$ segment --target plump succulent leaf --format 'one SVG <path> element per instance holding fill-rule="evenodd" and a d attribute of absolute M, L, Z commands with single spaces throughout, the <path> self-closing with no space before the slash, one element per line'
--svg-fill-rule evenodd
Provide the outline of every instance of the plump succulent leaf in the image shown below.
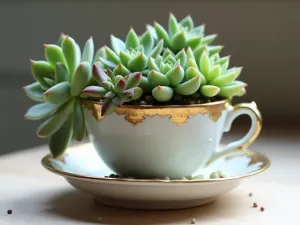
<path fill-rule="evenodd" d="M 55 71 L 55 80 L 56 84 L 62 82 L 69 82 L 69 76 L 68 71 L 64 64 L 63 64 L 59 62 L 56 64 Z"/>
<path fill-rule="evenodd" d="M 107 92 L 107 90 L 102 87 L 96 86 L 89 86 L 87 87 L 82 91 L 89 96 L 94 97 L 104 97 Z"/>
<path fill-rule="evenodd" d="M 220 87 L 220 89 L 219 96 L 227 98 L 234 96 L 238 96 L 245 93 L 244 89 L 245 85 L 243 84 L 237 83 L 239 84 L 234 84 L 222 87 Z"/>
<path fill-rule="evenodd" d="M 100 57 L 100 61 L 103 65 L 104 67 L 111 68 L 115 68 L 116 66 L 116 64 L 111 61 L 108 60 L 103 57 Z"/>
<path fill-rule="evenodd" d="M 112 50 L 108 47 L 106 45 L 105 47 L 107 59 L 114 63 L 114 64 L 118 64 L 120 63 L 120 59 L 118 55 Z"/>
<path fill-rule="evenodd" d="M 180 32 L 178 33 L 173 37 L 172 42 L 172 47 L 173 51 L 177 52 L 178 51 L 182 50 L 183 49 L 187 46 L 188 42 L 188 40 L 185 32 Z"/>
<path fill-rule="evenodd" d="M 101 110 L 101 114 L 102 116 L 111 114 L 111 113 L 115 111 L 116 106 L 112 103 L 112 99 L 110 98 L 105 101 L 104 102 L 102 105 Z"/>
<path fill-rule="evenodd" d="M 78 48 L 76 43 L 74 39 L 68 36 L 66 36 L 62 42 L 61 47 L 62 45 L 62 50 L 66 60 L 68 69 L 70 76 L 71 77 L 72 77 L 78 65 L 78 61 L 81 61 L 77 58 L 81 57 L 78 54 Z"/>
<path fill-rule="evenodd" d="M 216 65 L 212 67 L 208 72 L 206 78 L 209 81 L 211 81 L 215 79 L 221 75 L 221 69 L 220 65 Z"/>
<path fill-rule="evenodd" d="M 65 65 L 66 65 L 66 61 L 62 50 L 61 47 L 57 46 L 58 45 L 48 44 L 50 45 L 45 45 L 45 57 L 48 62 L 54 67 L 55 67 L 57 62 L 59 62 Z"/>
<path fill-rule="evenodd" d="M 171 45 L 171 41 L 167 32 L 160 24 L 155 22 L 154 25 L 156 32 L 157 35 L 159 39 L 163 39 L 164 40 L 163 43 L 165 47 L 170 47 Z"/>
<path fill-rule="evenodd" d="M 115 51 L 113 52 L 119 53 L 121 51 L 125 51 L 125 43 L 120 39 L 112 35 L 109 37 L 111 37 L 111 41 L 112 49 Z"/>
<path fill-rule="evenodd" d="M 92 74 L 94 78 L 98 83 L 99 84 L 100 84 L 105 81 L 107 81 L 108 77 L 106 73 L 100 68 L 101 67 L 95 64 L 93 64 L 92 73 Z"/>
<path fill-rule="evenodd" d="M 116 66 L 113 71 L 115 73 L 113 74 L 125 76 L 129 74 L 130 72 L 131 71 L 124 66 L 125 65 L 120 64 Z"/>
<path fill-rule="evenodd" d="M 201 56 L 200 58 L 199 69 L 200 67 L 200 72 L 203 74 L 207 74 L 209 72 L 210 68 L 210 61 L 208 55 L 206 51 L 204 51 Z"/>
<path fill-rule="evenodd" d="M 217 38 L 217 34 L 210 34 L 212 35 L 208 35 L 204 37 L 203 38 L 201 42 L 203 44 L 210 44 Z"/>
<path fill-rule="evenodd" d="M 134 49 L 140 46 L 140 42 L 138 37 L 134 30 L 132 29 L 134 28 L 131 28 L 127 35 L 125 45 L 126 49 Z"/>
<path fill-rule="evenodd" d="M 184 69 L 179 65 L 175 67 L 168 71 L 165 76 L 169 79 L 170 83 L 170 85 L 174 87 L 180 84 L 184 77 Z"/>
<path fill-rule="evenodd" d="M 181 67 L 185 68 L 187 60 L 187 55 L 184 49 L 182 49 L 175 57 L 176 60 L 180 60 L 180 63 Z"/>
<path fill-rule="evenodd" d="M 128 62 L 128 66 L 129 70 L 134 71 L 140 71 L 144 70 L 147 65 L 147 58 L 145 54 L 141 53 L 140 54 L 133 58 Z"/>
<path fill-rule="evenodd" d="M 189 80 L 195 77 L 200 76 L 201 73 L 200 72 L 197 68 L 193 67 L 189 67 L 186 71 L 186 76 L 187 80 Z"/>
<path fill-rule="evenodd" d="M 51 104 L 57 104 L 59 105 L 64 103 L 69 100 L 71 96 L 70 91 L 70 84 L 67 82 L 61 82 L 50 88 L 44 93 L 44 100 Z"/>
<path fill-rule="evenodd" d="M 127 89 L 128 89 L 139 86 L 140 82 L 141 84 L 142 74 L 138 72 L 134 72 L 136 73 L 132 73 L 128 75 L 127 85 Z"/>
<path fill-rule="evenodd" d="M 126 66 L 127 66 L 129 61 L 131 60 L 131 56 L 127 53 L 123 51 L 120 51 L 120 56 L 119 54 L 121 64 L 125 65 Z"/>
<path fill-rule="evenodd" d="M 87 62 L 82 62 L 78 67 L 75 74 L 74 75 L 72 80 L 71 85 L 70 91 L 73 96 L 78 96 L 81 92 L 86 86 L 88 84 L 91 72 L 91 65 Z"/>
<path fill-rule="evenodd" d="M 194 23 L 192 18 L 190 17 L 192 16 L 187 16 L 181 20 L 180 23 L 184 28 L 185 26 L 188 30 L 192 30 L 190 29 L 194 28 Z"/>
<path fill-rule="evenodd" d="M 201 93 L 205 96 L 209 97 L 213 97 L 217 95 L 220 91 L 220 88 L 216 86 L 210 85 L 203 85 L 200 89 Z"/>
<path fill-rule="evenodd" d="M 144 50 L 146 56 L 150 56 L 152 50 L 154 46 L 154 41 L 149 31 L 147 31 L 141 36 L 140 40 L 140 44 L 143 46 Z"/>
<path fill-rule="evenodd" d="M 176 17 L 172 14 L 170 14 L 168 24 L 168 31 L 171 36 L 172 36 L 179 32 L 180 30 Z"/>
<path fill-rule="evenodd" d="M 121 93 L 125 90 L 127 86 L 127 81 L 126 83 L 125 79 L 120 79 L 114 86 L 113 91 L 116 93 Z"/>
<path fill-rule="evenodd" d="M 218 86 L 222 87 L 220 86 L 225 86 L 231 83 L 236 77 L 237 72 L 235 71 L 233 71 L 223 75 L 216 78 L 210 82 L 213 85 Z"/>
<path fill-rule="evenodd" d="M 43 93 L 44 95 L 44 90 L 38 81 L 29 85 L 23 87 L 24 90 L 27 96 L 31 99 L 38 102 L 42 102 L 46 101 L 44 99 Z"/>
<path fill-rule="evenodd" d="M 200 76 L 197 76 L 183 83 L 182 83 L 175 88 L 175 92 L 182 95 L 191 95 L 193 94 L 199 89 L 201 82 Z"/>
<path fill-rule="evenodd" d="M 35 61 L 31 60 L 31 69 L 34 79 L 40 83 L 42 87 L 46 88 L 46 89 L 50 87 L 50 85 L 46 82 L 44 78 L 52 78 L 54 75 L 54 69 L 51 65 L 51 64 L 45 61 Z"/>
<path fill-rule="evenodd" d="M 84 113 L 83 108 L 81 105 L 82 104 L 80 99 L 78 99 L 76 103 L 75 102 L 73 117 L 73 124 L 74 136 L 78 142 L 82 141 L 85 137 L 86 133 L 86 129 Z"/>
<path fill-rule="evenodd" d="M 41 104 L 37 104 L 29 108 L 24 117 L 25 119 L 34 120 L 39 120 L 45 118 L 50 115 L 56 110 L 58 106 L 53 104 L 45 103 L 39 103 Z"/>
<path fill-rule="evenodd" d="M 163 48 L 164 42 L 164 40 L 160 40 L 158 43 L 153 49 L 150 55 L 150 56 L 154 58 L 158 56 L 161 52 Z"/>
<path fill-rule="evenodd" d="M 149 84 L 153 86 L 153 87 L 161 85 L 162 86 L 169 86 L 170 84 L 170 82 L 168 78 L 163 74 L 159 72 L 152 70 L 151 70 L 148 75 L 148 78 Z"/>
<path fill-rule="evenodd" d="M 154 58 L 150 57 L 148 61 L 148 66 L 150 70 L 155 70 L 156 71 L 161 72 L 159 68 L 156 63 Z"/>
<path fill-rule="evenodd" d="M 65 121 L 63 125 L 58 129 L 58 131 L 53 134 L 50 138 L 49 144 L 49 148 L 51 153 L 54 158 L 59 157 L 65 150 L 69 144 L 71 140 L 73 132 L 73 117 L 71 113 Z"/>
<path fill-rule="evenodd" d="M 41 124 L 37 130 L 37 133 L 38 137 L 43 138 L 51 136 L 59 130 L 65 122 L 73 110 L 74 106 L 74 100 L 71 100 L 66 103 L 59 108 L 54 115 Z"/>
<path fill-rule="evenodd" d="M 85 44 L 84 48 L 83 49 L 81 60 L 81 62 L 89 62 L 87 63 L 92 64 L 94 55 L 94 44 L 93 39 L 94 38 L 90 37 Z"/>
<path fill-rule="evenodd" d="M 157 101 L 162 102 L 167 102 L 171 100 L 173 96 L 173 89 L 167 86 L 159 86 L 155 87 L 152 91 L 152 95 Z"/>

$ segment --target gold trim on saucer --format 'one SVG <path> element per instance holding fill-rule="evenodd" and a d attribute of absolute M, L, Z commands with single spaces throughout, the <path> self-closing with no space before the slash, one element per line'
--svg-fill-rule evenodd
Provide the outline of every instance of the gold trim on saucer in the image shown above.
<path fill-rule="evenodd" d="M 250 165 L 261 162 L 262 164 L 258 170 L 245 174 L 241 175 L 222 178 L 211 179 L 195 180 L 173 180 L 151 179 L 140 179 L 118 178 L 112 178 L 98 177 L 86 176 L 74 173 L 64 171 L 54 167 L 49 159 L 53 159 L 51 154 L 46 155 L 41 161 L 44 168 L 53 173 L 62 176 L 66 178 L 78 179 L 90 181 L 106 181 L 113 182 L 117 181 L 124 182 L 135 182 L 168 183 L 172 184 L 177 183 L 197 183 L 218 182 L 244 178 L 262 173 L 270 167 L 270 160 L 264 154 L 250 150 L 242 150 L 237 149 L 228 153 L 227 152 L 228 156 L 225 155 L 225 159 L 229 160 L 229 159 L 243 155 L 246 155 L 252 158 L 249 163 Z M 64 155 L 62 155 L 59 160 L 63 162 L 64 158 Z M 74 151 L 79 151 L 83 149 L 81 149 L 75 150 Z"/>
<path fill-rule="evenodd" d="M 189 120 L 190 116 L 193 116 L 197 114 L 209 114 L 210 119 L 215 122 L 220 118 L 223 109 L 225 109 L 228 105 L 228 101 L 224 100 L 225 101 L 221 101 L 203 104 L 185 105 L 156 106 L 130 106 L 124 105 L 120 107 L 116 108 L 115 113 L 118 115 L 125 115 L 125 119 L 129 122 L 134 125 L 141 123 L 145 120 L 146 116 L 154 116 L 169 117 L 170 121 L 180 126 L 184 123 Z M 98 102 L 86 100 L 83 102 L 83 106 L 92 111 L 92 114 L 97 121 L 100 121 L 104 118 L 101 114 L 101 109 L 102 105 Z"/>

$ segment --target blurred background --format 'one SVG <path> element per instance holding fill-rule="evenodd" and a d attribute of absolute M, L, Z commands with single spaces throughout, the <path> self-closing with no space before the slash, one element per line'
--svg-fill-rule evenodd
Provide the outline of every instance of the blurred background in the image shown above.
<path fill-rule="evenodd" d="M 285 130 L 285 137 L 293 135 L 300 139 L 300 105 L 299 94 L 300 72 L 299 68 L 300 52 L 299 42 L 300 38 L 300 1 L 286 0 L 165 0 L 59 0 L 0 0 L 0 92 L 1 100 L 0 121 L 1 127 L 0 131 L 1 143 L 0 154 L 20 150 L 47 143 L 47 139 L 40 139 L 36 137 L 36 129 L 41 122 L 26 121 L 23 117 L 26 111 L 34 102 L 25 96 L 22 87 L 33 82 L 30 70 L 29 59 L 39 60 L 44 59 L 44 44 L 56 43 L 60 33 L 63 32 L 73 37 L 82 46 L 89 37 L 93 36 L 97 48 L 110 44 L 108 35 L 113 34 L 124 39 L 131 25 L 140 34 L 144 31 L 146 22 L 152 24 L 154 20 L 166 26 L 170 11 L 179 19 L 189 14 L 193 17 L 196 24 L 206 23 L 206 34 L 218 33 L 220 37 L 213 43 L 225 45 L 221 55 L 231 55 L 231 65 L 244 66 L 240 79 L 248 83 L 247 94 L 243 97 L 236 99 L 233 103 L 255 101 L 262 113 L 264 121 L 262 135 L 266 136 Z M 236 127 L 249 125 L 248 118 L 240 118 L 235 123 Z"/>

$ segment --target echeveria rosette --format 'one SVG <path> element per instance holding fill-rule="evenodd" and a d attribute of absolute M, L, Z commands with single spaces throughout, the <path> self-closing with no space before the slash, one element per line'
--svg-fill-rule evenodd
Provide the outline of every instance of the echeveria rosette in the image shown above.
<path fill-rule="evenodd" d="M 160 54 L 163 48 L 163 40 L 159 41 L 155 46 L 154 40 L 149 31 L 146 31 L 143 35 L 139 36 L 135 33 L 135 31 L 131 28 L 127 35 L 125 42 L 115 36 L 111 35 L 111 43 L 112 49 L 106 46 L 102 47 L 102 52 L 99 52 L 99 60 L 103 69 L 110 69 L 116 74 L 120 75 L 125 76 L 133 72 L 141 72 L 147 75 L 147 69 L 148 57 L 155 57 Z"/>
<path fill-rule="evenodd" d="M 171 12 L 170 14 L 168 24 L 168 31 L 161 25 L 155 21 L 154 27 L 150 25 L 146 25 L 148 30 L 152 36 L 156 43 L 160 40 L 164 40 L 164 47 L 169 49 L 175 54 L 182 50 L 183 48 L 187 49 L 189 47 L 194 51 L 200 51 L 207 46 L 208 50 L 211 52 L 220 52 L 224 46 L 210 46 L 211 43 L 216 39 L 217 35 L 213 34 L 205 36 L 204 32 L 205 30 L 205 25 L 203 24 L 199 26 L 195 27 L 193 20 L 191 16 L 187 16 L 178 22 L 175 16 Z"/>
<path fill-rule="evenodd" d="M 43 138 L 50 137 L 49 146 L 51 152 L 55 158 L 63 153 L 71 140 L 73 136 L 79 141 L 84 139 L 86 132 L 83 110 L 81 105 L 82 91 L 92 79 L 91 72 L 91 65 L 93 61 L 94 53 L 94 45 L 92 37 L 86 42 L 82 53 L 80 48 L 73 38 L 62 34 L 58 45 L 51 44 L 45 46 L 45 56 L 46 60 L 36 61 L 31 60 L 31 64 L 32 74 L 36 82 L 24 87 L 25 92 L 29 98 L 40 103 L 33 106 L 25 113 L 25 118 L 32 120 L 46 119 L 37 130 L 38 137 Z"/>
<path fill-rule="evenodd" d="M 115 111 L 115 107 L 119 107 L 125 102 L 129 102 L 140 98 L 143 92 L 143 90 L 139 87 L 138 87 L 141 82 L 142 78 L 142 74 L 139 72 L 130 73 L 124 77 L 121 75 L 117 75 L 115 76 L 113 72 L 109 69 L 107 69 L 107 75 L 98 65 L 94 64 L 92 73 L 95 79 L 100 86 L 90 86 L 86 87 L 83 91 L 86 95 L 96 98 L 103 98 L 105 99 L 102 105 L 101 112 L 101 116 L 107 115 Z"/>
<path fill-rule="evenodd" d="M 152 96 L 159 102 L 166 102 L 170 101 L 175 93 L 182 95 L 192 95 L 198 91 L 200 87 L 201 83 L 201 75 L 200 71 L 191 65 L 188 64 L 189 54 L 193 54 L 189 48 L 188 54 L 183 48 L 176 56 L 173 52 L 166 48 L 162 56 L 157 56 L 155 59 L 150 56 L 148 66 L 150 70 L 147 77 L 149 83 L 153 88 L 152 92 Z"/>
<path fill-rule="evenodd" d="M 220 58 L 219 54 L 215 54 L 209 57 L 208 51 L 204 51 L 201 55 L 197 64 L 197 60 L 190 59 L 189 64 L 192 65 L 201 72 L 202 80 L 200 90 L 200 92 L 203 96 L 208 98 L 218 96 L 224 98 L 230 98 L 234 96 L 240 96 L 246 93 L 245 89 L 246 85 L 244 82 L 235 80 L 239 77 L 243 67 L 233 67 L 228 70 L 230 57 L 228 56 Z"/>

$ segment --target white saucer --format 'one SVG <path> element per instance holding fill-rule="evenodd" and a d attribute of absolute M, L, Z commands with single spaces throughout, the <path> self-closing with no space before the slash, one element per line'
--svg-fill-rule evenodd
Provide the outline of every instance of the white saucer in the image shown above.
<path fill-rule="evenodd" d="M 113 173 L 100 159 L 94 149 L 91 143 L 70 148 L 65 154 L 58 159 L 53 159 L 49 154 L 42 159 L 42 164 L 45 168 L 54 173 L 63 176 L 71 185 L 80 190 L 92 195 L 100 202 L 107 205 L 127 208 L 142 209 L 153 209 L 157 210 L 186 208 L 198 206 L 211 202 L 221 195 L 236 188 L 240 183 L 250 176 L 256 175 L 264 171 L 270 166 L 270 162 L 268 158 L 262 154 L 249 150 L 236 150 L 214 160 L 202 171 L 193 175 L 194 176 L 199 174 L 204 175 L 205 179 L 199 180 L 155 180 L 115 178 L 105 178 Z M 227 176 L 223 178 L 209 179 L 210 173 L 220 170 Z"/>

